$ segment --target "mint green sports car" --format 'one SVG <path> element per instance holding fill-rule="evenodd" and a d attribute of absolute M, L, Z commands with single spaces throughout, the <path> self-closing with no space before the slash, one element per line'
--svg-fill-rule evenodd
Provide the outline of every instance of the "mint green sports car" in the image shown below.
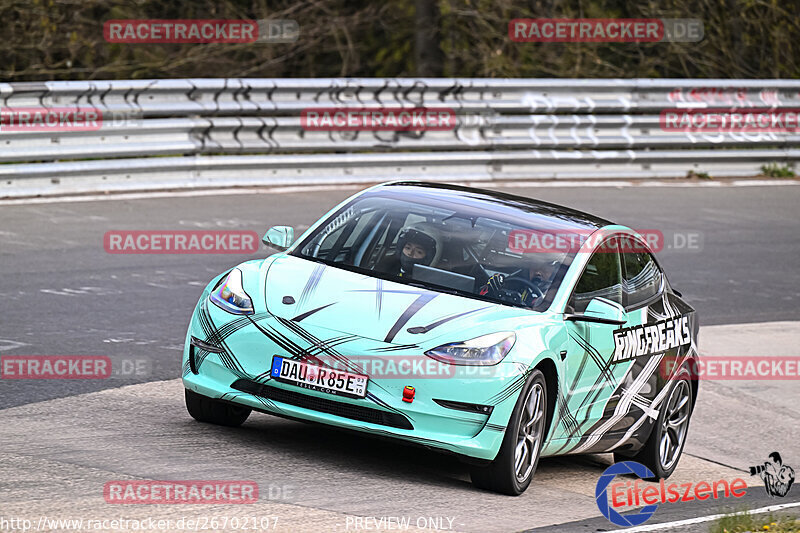
<path fill-rule="evenodd" d="M 372 187 L 349 198 L 320 219 L 295 241 L 292 227 L 275 226 L 264 235 L 264 243 L 281 251 L 267 258 L 245 262 L 209 282 L 195 308 L 185 342 L 183 366 L 186 405 L 191 416 L 200 421 L 231 426 L 241 425 L 253 410 L 396 439 L 455 454 L 468 464 L 474 485 L 514 496 L 527 490 L 541 456 L 613 452 L 618 460 L 632 459 L 645 465 L 659 478 L 668 477 L 676 467 L 684 445 L 698 387 L 689 370 L 696 359 L 697 320 L 694 311 L 670 285 L 643 236 L 630 229 L 573 209 L 498 192 L 423 182 L 395 182 Z"/>

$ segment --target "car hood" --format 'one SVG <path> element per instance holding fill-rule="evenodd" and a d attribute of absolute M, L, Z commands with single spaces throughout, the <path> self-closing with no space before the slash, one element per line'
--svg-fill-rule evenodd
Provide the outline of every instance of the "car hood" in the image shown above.
<path fill-rule="evenodd" d="M 449 337 L 444 342 L 460 341 L 503 329 L 508 330 L 519 324 L 521 317 L 529 320 L 540 314 L 529 311 L 449 294 L 441 293 L 348 271 L 289 255 L 277 258 L 269 267 L 264 285 L 267 310 L 273 315 L 305 324 L 394 344 L 413 345 L 424 343 L 436 338 Z"/>

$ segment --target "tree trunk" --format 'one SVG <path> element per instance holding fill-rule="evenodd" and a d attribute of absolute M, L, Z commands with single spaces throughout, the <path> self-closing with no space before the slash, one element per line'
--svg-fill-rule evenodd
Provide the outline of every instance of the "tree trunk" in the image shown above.
<path fill-rule="evenodd" d="M 443 75 L 443 55 L 441 51 L 439 40 L 440 36 L 439 25 L 439 8 L 436 0 L 415 0 L 415 66 L 416 75 L 422 77 L 439 77 Z"/>

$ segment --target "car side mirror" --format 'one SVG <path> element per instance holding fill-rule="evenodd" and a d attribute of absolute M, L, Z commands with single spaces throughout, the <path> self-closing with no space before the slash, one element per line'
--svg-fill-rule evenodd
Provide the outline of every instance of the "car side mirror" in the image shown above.
<path fill-rule="evenodd" d="M 622 325 L 626 323 L 624 308 L 619 304 L 605 298 L 597 297 L 591 300 L 583 313 L 566 314 L 565 320 L 587 322 L 616 325 Z"/>
<path fill-rule="evenodd" d="M 268 246 L 283 251 L 290 247 L 294 240 L 294 229 L 290 226 L 273 226 L 266 232 L 262 238 L 262 242 Z"/>

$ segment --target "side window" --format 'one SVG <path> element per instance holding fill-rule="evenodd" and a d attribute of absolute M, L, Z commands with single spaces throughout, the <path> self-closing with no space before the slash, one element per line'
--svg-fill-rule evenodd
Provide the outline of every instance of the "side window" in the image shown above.
<path fill-rule="evenodd" d="M 338 242 L 341 247 L 343 235 L 349 236 L 353 229 L 352 220 L 355 214 L 353 208 L 349 208 L 338 215 L 323 228 L 303 249 L 302 254 L 312 257 L 317 257 L 332 260 L 336 259 L 330 256 L 333 248 Z"/>
<path fill-rule="evenodd" d="M 663 275 L 650 253 L 645 252 L 623 252 L 624 271 L 623 286 L 627 307 L 634 306 L 648 300 L 658 294 L 661 287 Z"/>
<path fill-rule="evenodd" d="M 344 224 L 324 235 L 319 246 L 319 249 L 314 256 L 331 260 L 335 260 L 335 258 L 329 256 L 335 243 L 341 238 L 345 230 L 348 226 Z"/>
<path fill-rule="evenodd" d="M 622 305 L 622 272 L 616 239 L 612 239 L 602 244 L 600 249 L 593 254 L 576 286 L 570 305 L 579 313 L 584 312 L 591 299 L 597 297 L 602 297 Z"/>

